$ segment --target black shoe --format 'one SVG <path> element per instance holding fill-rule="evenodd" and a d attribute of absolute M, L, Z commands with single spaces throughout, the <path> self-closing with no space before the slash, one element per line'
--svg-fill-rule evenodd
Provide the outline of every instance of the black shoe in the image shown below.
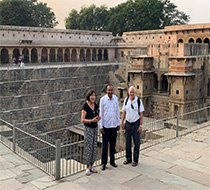
<path fill-rule="evenodd" d="M 115 163 L 110 163 L 110 165 L 112 165 L 114 167 L 118 167 L 118 165 L 114 162 Z"/>
<path fill-rule="evenodd" d="M 101 169 L 103 172 L 106 168 L 106 165 L 104 164 L 102 164 Z"/>

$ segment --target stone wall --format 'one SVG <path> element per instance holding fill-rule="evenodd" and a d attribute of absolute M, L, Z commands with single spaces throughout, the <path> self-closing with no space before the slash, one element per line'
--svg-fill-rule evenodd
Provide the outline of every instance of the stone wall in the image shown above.
<path fill-rule="evenodd" d="M 91 42 L 94 46 L 94 43 L 99 44 L 107 44 L 111 45 L 110 43 L 113 37 L 112 33 L 110 32 L 87 31 L 81 30 L 68 30 L 44 28 L 33 27 L 11 26 L 2 26 L 1 24 L 0 28 L 1 44 L 9 45 L 22 44 L 26 43 L 25 44 L 29 45 L 32 43 L 36 46 L 40 45 L 44 46 L 49 45 L 47 46 L 52 45 L 54 46 L 58 44 L 67 45 L 72 44 L 89 44 L 90 46 Z"/>
<path fill-rule="evenodd" d="M 1 118 L 11 123 L 16 123 L 16 125 L 33 134 L 48 132 L 68 127 L 80 123 L 80 113 L 85 100 L 85 95 L 89 88 L 95 89 L 97 93 L 98 101 L 100 96 L 105 90 L 106 85 L 110 82 L 109 73 L 110 71 L 114 72 L 118 67 L 118 65 L 109 65 L 105 66 L 74 67 L 65 67 L 34 69 L 26 69 L 0 70 L 0 89 L 1 93 L 0 100 L 0 114 Z"/>

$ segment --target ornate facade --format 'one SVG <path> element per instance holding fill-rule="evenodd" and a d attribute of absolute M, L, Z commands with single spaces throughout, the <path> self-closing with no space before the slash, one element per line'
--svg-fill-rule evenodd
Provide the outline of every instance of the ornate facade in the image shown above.
<path fill-rule="evenodd" d="M 122 85 L 120 89 L 126 88 L 130 85 L 135 85 L 137 90 L 137 95 L 141 97 L 144 101 L 146 111 L 145 113 L 151 116 L 158 117 L 164 117 L 176 114 L 178 109 L 181 113 L 208 105 L 209 105 L 210 89 L 210 57 L 209 53 L 210 41 L 210 24 L 193 24 L 189 25 L 169 26 L 161 30 L 142 31 L 132 32 L 125 32 L 122 36 L 126 43 L 118 43 L 118 47 L 121 51 L 122 59 L 126 60 L 126 84 Z"/>
<path fill-rule="evenodd" d="M 108 32 L 87 31 L 77 30 L 67 30 L 6 26 L 0 26 L 0 58 L 1 64 L 11 64 L 11 58 L 24 54 L 26 63 L 61 63 L 87 61 L 120 61 L 126 63 L 126 68 L 122 68 L 118 71 L 114 72 L 124 80 L 120 81 L 116 78 L 113 82 L 118 88 L 117 94 L 121 100 L 127 95 L 128 86 L 135 85 L 137 90 L 137 95 L 141 97 L 144 103 L 146 109 L 145 113 L 151 116 L 161 117 L 176 114 L 177 110 L 183 113 L 192 109 L 202 107 L 210 104 L 210 58 L 209 54 L 210 42 L 210 24 L 192 24 L 188 25 L 169 26 L 159 30 L 124 32 L 122 36 L 113 37 L 112 33 Z"/>
<path fill-rule="evenodd" d="M 37 63 L 70 62 L 91 61 L 111 61 L 115 60 L 115 54 L 116 44 L 112 42 L 113 38 L 112 33 L 108 32 L 97 32 L 77 30 L 62 30 L 58 29 L 36 28 L 28 27 L 6 26 L 0 26 L 0 48 L 1 64 L 7 64 L 11 63 L 13 57 L 17 57 L 20 55 L 24 54 L 26 64 L 27 63 Z"/>

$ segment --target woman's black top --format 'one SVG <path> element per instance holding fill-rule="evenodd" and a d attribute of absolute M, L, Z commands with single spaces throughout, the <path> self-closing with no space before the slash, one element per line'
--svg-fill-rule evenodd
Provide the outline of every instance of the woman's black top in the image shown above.
<path fill-rule="evenodd" d="M 87 103 L 87 101 L 83 106 L 83 110 L 87 111 L 86 112 L 86 116 L 85 119 L 92 119 L 98 115 L 98 108 L 99 108 L 97 104 L 95 102 L 94 105 L 94 110 L 91 109 Z M 92 123 L 94 122 L 90 123 L 84 123 L 85 126 L 92 128 L 96 128 L 97 126 L 97 122 Z"/>

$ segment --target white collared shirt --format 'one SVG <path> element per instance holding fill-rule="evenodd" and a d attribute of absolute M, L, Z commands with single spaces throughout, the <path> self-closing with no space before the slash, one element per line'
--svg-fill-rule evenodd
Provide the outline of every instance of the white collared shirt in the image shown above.
<path fill-rule="evenodd" d="M 100 114 L 101 118 L 100 122 L 101 124 L 100 128 L 104 128 L 102 127 L 109 128 L 115 128 L 120 125 L 120 115 L 118 99 L 116 95 L 112 95 L 112 99 L 109 98 L 107 94 L 101 98 L 100 103 Z"/>
<path fill-rule="evenodd" d="M 125 111 L 126 111 L 126 117 L 125 115 L 126 121 L 130 122 L 134 122 L 138 120 L 140 117 L 139 113 L 138 112 L 138 101 L 137 103 L 138 98 L 136 95 L 135 98 L 131 103 L 131 101 L 129 97 L 126 105 L 125 107 L 125 102 L 127 98 L 127 96 L 124 101 L 122 110 Z M 142 102 L 140 98 L 140 110 L 139 108 L 140 113 L 144 111 L 144 107 Z M 134 109 L 132 109 L 131 104 L 133 105 Z"/>

